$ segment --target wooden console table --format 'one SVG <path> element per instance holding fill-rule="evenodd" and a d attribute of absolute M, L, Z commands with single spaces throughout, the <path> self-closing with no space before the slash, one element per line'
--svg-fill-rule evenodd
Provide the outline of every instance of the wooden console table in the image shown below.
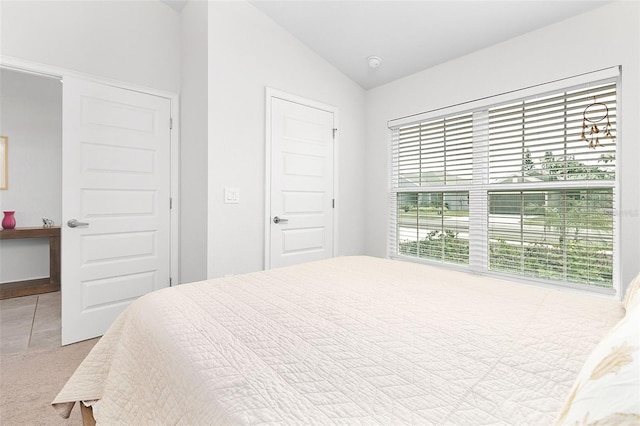
<path fill-rule="evenodd" d="M 39 228 L 26 228 L 4 229 L 0 230 L 0 240 L 9 239 L 42 238 L 48 238 L 50 250 L 50 273 L 48 278 L 37 279 L 4 283 L 0 283 L 0 299 L 58 291 L 60 287 L 60 227 L 43 227 Z"/>

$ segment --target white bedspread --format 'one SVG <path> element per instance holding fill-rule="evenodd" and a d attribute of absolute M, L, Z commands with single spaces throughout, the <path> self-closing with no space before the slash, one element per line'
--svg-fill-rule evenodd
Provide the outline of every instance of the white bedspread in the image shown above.
<path fill-rule="evenodd" d="M 314 424 L 551 424 L 589 351 L 623 315 L 621 303 L 599 297 L 544 289 L 404 262 L 365 257 L 344 257 L 292 267 L 178 286 L 146 295 L 131 304 L 94 348 L 53 402 L 61 410 L 70 409 L 70 402 L 101 399 L 94 414 L 99 424 Z"/>

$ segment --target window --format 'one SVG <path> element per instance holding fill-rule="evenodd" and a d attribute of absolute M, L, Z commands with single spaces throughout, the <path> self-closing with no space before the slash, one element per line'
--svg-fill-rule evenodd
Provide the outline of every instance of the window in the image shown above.
<path fill-rule="evenodd" d="M 396 164 L 398 169 L 396 222 L 398 239 L 398 253 L 406 256 L 438 260 L 448 262 L 469 264 L 468 226 L 469 222 L 469 191 L 432 191 L 428 188 L 468 187 L 472 181 L 473 143 L 473 118 L 470 113 L 416 124 L 399 129 Z"/>
<path fill-rule="evenodd" d="M 613 214 L 616 190 L 616 82 L 609 80 L 551 92 L 396 127 L 392 129 L 391 176 L 391 255 L 460 265 L 481 272 L 517 275 L 553 283 L 611 288 L 613 284 L 614 248 L 617 239 Z"/>
<path fill-rule="evenodd" d="M 468 192 L 399 192 L 398 196 L 397 223 L 400 240 L 398 249 L 400 254 L 420 258 L 433 259 L 448 262 L 468 264 L 469 260 L 468 228 L 469 222 L 469 203 Z"/>
<path fill-rule="evenodd" d="M 613 220 L 612 216 L 613 192 L 609 187 L 603 189 L 524 191 L 489 191 L 489 218 L 488 237 L 490 247 L 488 261 L 489 270 L 541 278 L 550 280 L 571 282 L 606 287 L 612 286 L 613 249 Z"/>

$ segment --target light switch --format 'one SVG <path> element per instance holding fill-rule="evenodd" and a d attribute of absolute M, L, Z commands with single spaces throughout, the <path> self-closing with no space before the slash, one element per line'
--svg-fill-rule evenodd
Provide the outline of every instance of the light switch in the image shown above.
<path fill-rule="evenodd" d="M 225 188 L 224 202 L 227 204 L 235 204 L 239 203 L 239 188 Z"/>

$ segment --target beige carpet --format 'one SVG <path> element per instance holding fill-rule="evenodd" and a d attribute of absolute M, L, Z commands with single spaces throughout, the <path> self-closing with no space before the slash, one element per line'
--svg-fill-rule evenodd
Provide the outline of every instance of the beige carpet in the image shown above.
<path fill-rule="evenodd" d="M 78 366 L 99 339 L 94 339 L 70 345 L 56 348 L 10 355 L 3 355 L 0 359 L 0 426 L 24 425 L 82 425 L 80 410 L 76 403 L 69 419 L 62 419 L 51 406 L 51 402 Z"/>

